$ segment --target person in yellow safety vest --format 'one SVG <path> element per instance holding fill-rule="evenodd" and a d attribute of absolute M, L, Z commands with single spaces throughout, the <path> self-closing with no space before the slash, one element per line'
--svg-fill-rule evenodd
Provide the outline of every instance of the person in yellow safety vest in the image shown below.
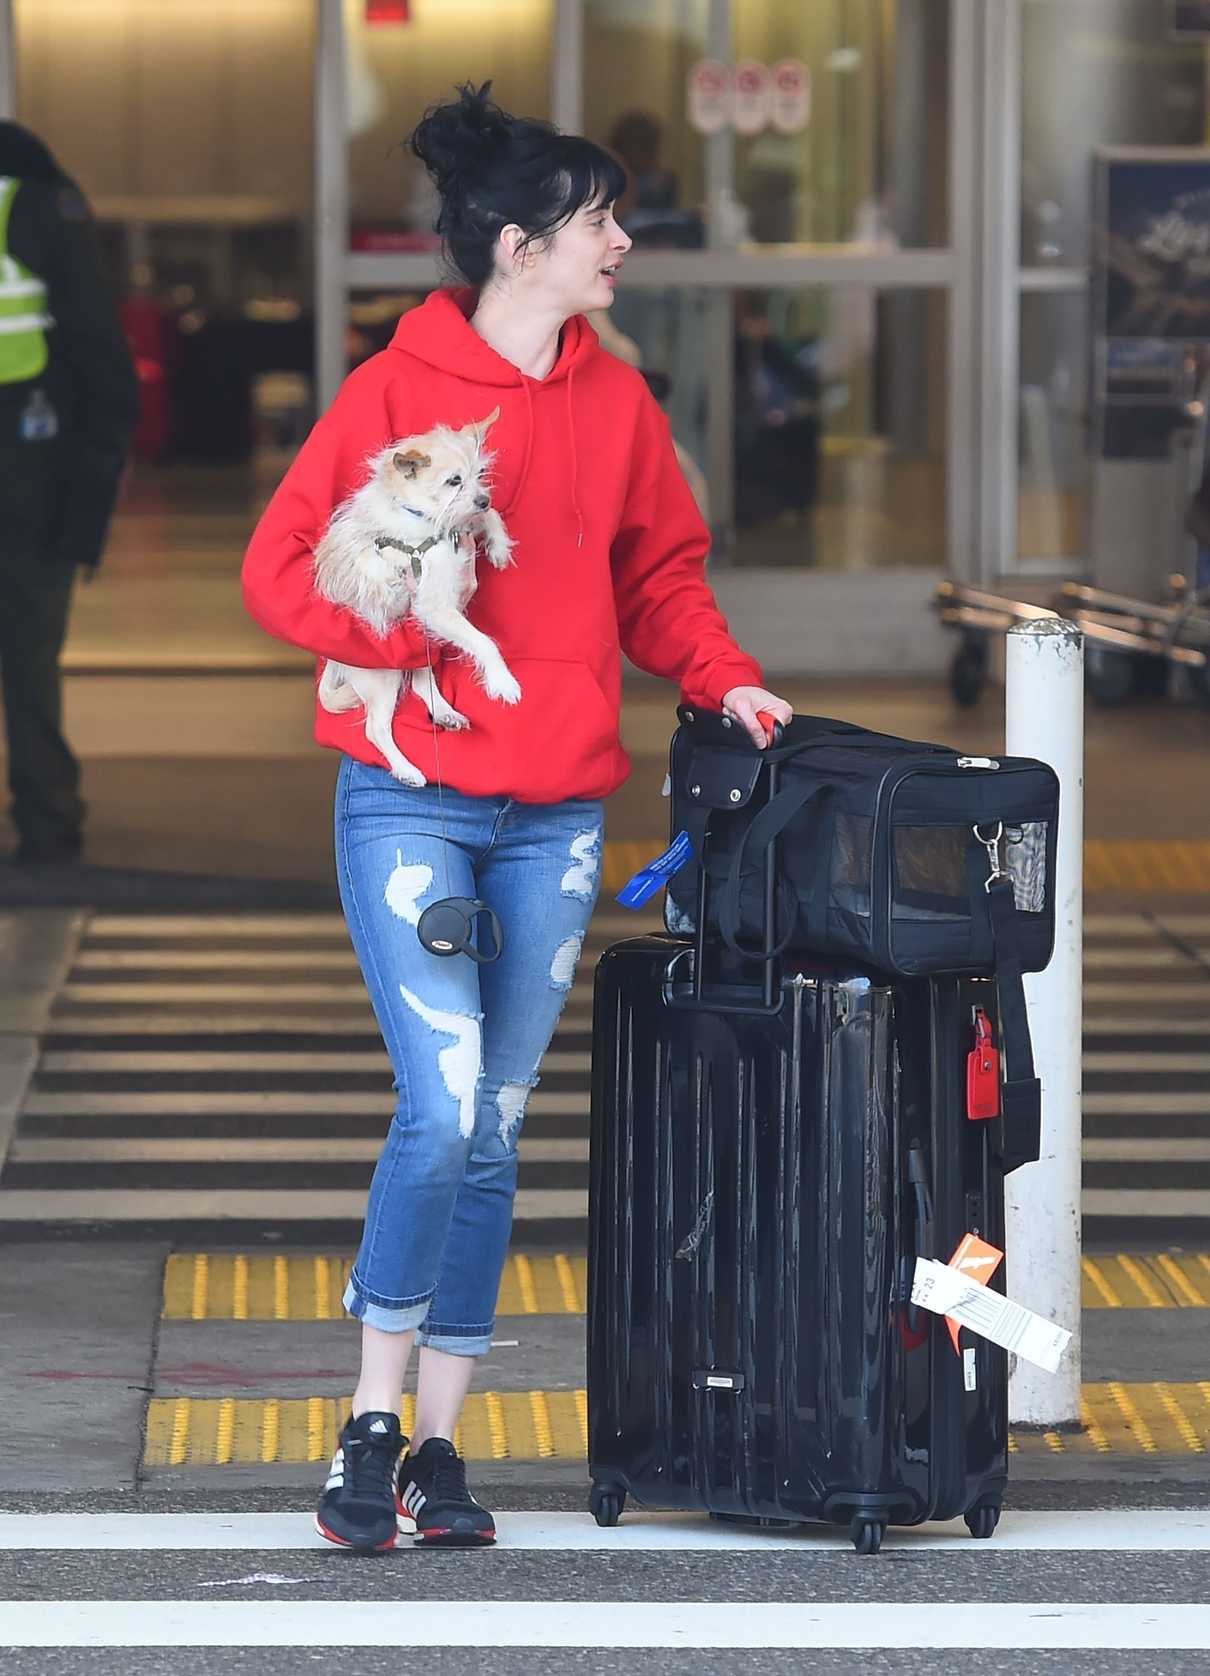
<path fill-rule="evenodd" d="M 78 763 L 62 733 L 60 664 L 75 571 L 94 572 L 101 559 L 138 407 L 134 365 L 100 261 L 91 214 L 81 192 L 40 139 L 16 123 L 0 120 L 0 679 L 8 747 L 8 780 L 18 844 L 13 860 L 23 865 L 71 864 L 81 855 L 85 812 Z"/>

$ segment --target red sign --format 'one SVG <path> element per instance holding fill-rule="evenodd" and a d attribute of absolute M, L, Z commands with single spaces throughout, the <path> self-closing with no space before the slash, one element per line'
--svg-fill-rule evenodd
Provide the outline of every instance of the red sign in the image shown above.
<path fill-rule="evenodd" d="M 409 0 L 365 0 L 365 21 L 367 25 L 397 24 L 410 22 L 410 7 Z"/>

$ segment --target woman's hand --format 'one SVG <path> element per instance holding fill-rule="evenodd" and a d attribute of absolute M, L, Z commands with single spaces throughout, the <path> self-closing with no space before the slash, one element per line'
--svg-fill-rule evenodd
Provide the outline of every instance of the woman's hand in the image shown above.
<path fill-rule="evenodd" d="M 793 706 L 766 689 L 754 686 L 743 686 L 730 689 L 723 697 L 723 711 L 743 724 L 758 748 L 765 749 L 770 740 L 764 726 L 757 718 L 757 711 L 767 711 L 785 725 L 793 718 Z"/>

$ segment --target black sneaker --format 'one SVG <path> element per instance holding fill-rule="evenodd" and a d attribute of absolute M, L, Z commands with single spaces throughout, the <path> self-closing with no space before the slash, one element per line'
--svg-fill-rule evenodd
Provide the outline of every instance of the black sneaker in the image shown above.
<path fill-rule="evenodd" d="M 408 1454 L 400 1464 L 397 1489 L 398 1528 L 404 1533 L 412 1532 L 417 1544 L 436 1546 L 474 1546 L 495 1543 L 496 1533 L 493 1516 L 476 1501 L 466 1486 L 466 1463 L 449 1440 L 433 1436 L 413 1454 Z"/>
<path fill-rule="evenodd" d="M 396 1414 L 372 1411 L 348 1420 L 342 1431 L 316 1515 L 316 1530 L 337 1545 L 370 1551 L 393 1549 L 397 1539 L 396 1508 L 396 1484 L 400 1451 L 407 1445 Z"/>

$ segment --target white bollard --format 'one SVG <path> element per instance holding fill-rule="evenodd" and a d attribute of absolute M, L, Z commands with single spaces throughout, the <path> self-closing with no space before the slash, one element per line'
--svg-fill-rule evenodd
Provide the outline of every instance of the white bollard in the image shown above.
<path fill-rule="evenodd" d="M 1074 1333 L 1056 1375 L 1018 1360 L 1009 1380 L 1009 1409 L 1012 1423 L 1052 1427 L 1079 1424 L 1081 1392 L 1081 1251 L 1083 843 L 1083 635 L 1075 625 L 1059 618 L 1022 622 L 1007 633 L 1005 754 L 1034 757 L 1052 765 L 1060 781 L 1059 830 L 1055 881 L 1056 929 L 1054 955 L 1046 971 L 1024 977 L 1037 1075 L 1042 1081 L 1042 1139 L 1040 1159 L 1013 1172 L 1006 1182 L 1007 1291 L 1013 1299 Z"/>

